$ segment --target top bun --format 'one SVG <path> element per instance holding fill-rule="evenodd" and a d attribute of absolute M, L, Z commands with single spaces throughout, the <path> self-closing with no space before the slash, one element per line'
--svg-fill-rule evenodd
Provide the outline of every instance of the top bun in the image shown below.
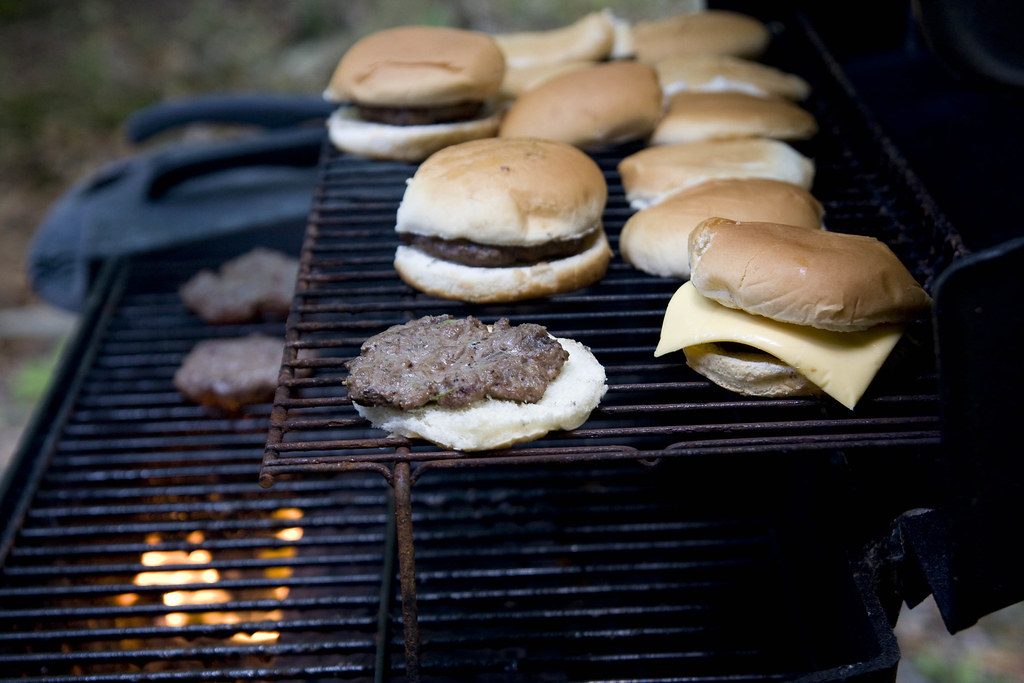
<path fill-rule="evenodd" d="M 610 55 L 615 39 L 613 18 L 608 11 L 591 13 L 564 28 L 544 31 L 515 33 L 494 36 L 496 41 L 504 56 L 508 66 L 517 68 L 573 61 L 601 61 Z"/>
<path fill-rule="evenodd" d="M 701 294 L 726 306 L 783 322 L 842 332 L 863 330 L 879 324 L 903 322 L 928 309 L 930 298 L 888 247 L 874 238 L 767 223 L 743 224 L 719 218 L 705 220 L 691 233 L 689 242 L 691 282 Z"/>
<path fill-rule="evenodd" d="M 383 30 L 360 39 L 345 54 L 338 65 L 324 94 L 327 99 L 342 101 L 349 100 L 368 106 L 403 107 L 424 107 L 445 105 L 468 101 L 483 101 L 497 94 L 504 74 L 504 59 L 493 38 L 483 33 L 452 28 L 411 26 Z"/>
<path fill-rule="evenodd" d="M 409 183 L 397 213 L 397 231 L 450 239 L 464 239 L 483 244 L 505 246 L 531 246 L 555 240 L 576 238 L 601 226 L 601 217 L 607 197 L 607 188 L 602 171 L 587 155 L 566 144 L 536 139 L 499 139 L 479 140 L 448 147 L 434 154 L 421 165 Z"/>
<path fill-rule="evenodd" d="M 585 148 L 615 144 L 649 136 L 662 115 L 662 96 L 655 72 L 648 66 L 631 62 L 612 62 L 576 70 L 554 77 L 522 95 L 507 112 L 499 132 L 501 137 L 535 137 L 559 141 Z"/>
<path fill-rule="evenodd" d="M 804 79 L 763 64 L 725 55 L 679 55 L 656 62 L 654 66 L 666 96 L 685 91 L 712 92 L 740 92 L 757 96 L 773 95 L 793 100 L 803 100 L 810 94 L 810 86 Z"/>
<path fill-rule="evenodd" d="M 501 94 L 509 99 L 513 99 L 555 77 L 579 69 L 592 66 L 596 63 L 589 61 L 568 61 L 546 64 L 541 64 L 524 67 L 507 67 L 501 87 Z"/>
<path fill-rule="evenodd" d="M 733 12 L 712 10 L 693 14 L 687 14 L 651 22 L 640 22 L 634 25 L 632 31 L 636 56 L 639 61 L 652 64 L 673 56 L 700 54 L 728 55 L 749 58 L 757 58 L 765 51 L 771 35 L 761 22 L 749 16 Z"/>
<path fill-rule="evenodd" d="M 769 96 L 757 96 L 736 92 L 679 92 L 671 98 L 668 112 L 658 125 L 651 139 L 652 144 L 674 144 L 716 139 L 727 139 L 751 137 L 765 137 L 783 140 L 798 140 L 810 138 L 817 132 L 818 126 L 812 114 L 786 99 Z"/>

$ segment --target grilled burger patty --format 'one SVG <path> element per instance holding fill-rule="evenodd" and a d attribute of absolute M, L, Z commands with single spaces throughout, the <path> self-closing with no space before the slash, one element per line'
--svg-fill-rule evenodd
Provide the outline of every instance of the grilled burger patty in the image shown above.
<path fill-rule="evenodd" d="M 597 238 L 599 231 L 593 230 L 583 236 L 567 240 L 559 240 L 531 246 L 503 246 L 479 244 L 465 239 L 446 240 L 441 238 L 405 233 L 400 234 L 403 244 L 414 247 L 434 257 L 468 266 L 483 267 L 506 267 L 530 265 L 545 261 L 564 258 L 580 253 L 591 247 Z"/>
<path fill-rule="evenodd" d="M 359 356 L 348 362 L 349 376 L 345 382 L 352 402 L 370 406 L 389 406 L 406 410 L 432 403 L 446 407 L 463 407 L 487 397 L 529 403 L 540 401 L 549 383 L 558 376 L 569 355 L 544 327 L 534 324 L 511 325 L 506 318 L 499 319 L 490 329 L 475 317 L 456 319 L 449 315 L 426 317 L 390 328 L 363 343 Z"/>
<path fill-rule="evenodd" d="M 469 120 L 477 117 L 483 109 L 484 103 L 480 101 L 465 101 L 453 104 L 427 107 L 384 107 L 378 106 L 356 105 L 359 117 L 365 121 L 401 126 L 424 125 L 462 121 Z"/>

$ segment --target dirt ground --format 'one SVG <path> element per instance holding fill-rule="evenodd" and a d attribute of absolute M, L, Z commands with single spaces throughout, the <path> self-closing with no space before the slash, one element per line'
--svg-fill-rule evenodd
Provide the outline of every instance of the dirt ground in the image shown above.
<path fill-rule="evenodd" d="M 296 0 L 285 4 L 276 0 L 147 2 L 128 0 L 83 0 L 79 2 L 0 0 L 0 151 L 0 359 L 0 466 L 9 454 L 36 401 L 41 396 L 62 343 L 74 324 L 74 317 L 45 307 L 33 297 L 25 278 L 23 264 L 30 237 L 48 207 L 69 185 L 104 163 L 134 151 L 122 140 L 121 125 L 127 115 L 141 105 L 204 92 L 319 92 L 338 58 L 357 35 L 385 26 L 407 23 L 467 25 L 487 30 L 561 25 L 604 4 L 581 0 L 556 3 L 499 1 L 430 3 L 425 0 Z M 986 618 L 981 625 L 952 638 L 946 634 L 931 600 L 901 616 L 897 634 L 905 656 L 898 675 L 901 683 L 987 683 L 1024 681 L 1024 606 L 1018 605 Z M 666 16 L 679 4 L 665 0 L 636 0 L 615 5 L 631 18 Z M 153 144 L 167 144 L 164 136 Z"/>

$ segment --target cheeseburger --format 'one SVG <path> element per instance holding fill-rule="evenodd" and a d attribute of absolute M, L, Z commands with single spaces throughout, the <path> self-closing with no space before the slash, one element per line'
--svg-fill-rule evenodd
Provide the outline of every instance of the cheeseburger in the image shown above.
<path fill-rule="evenodd" d="M 414 288 L 439 297 L 474 302 L 502 302 L 541 297 L 586 286 L 602 278 L 611 255 L 601 219 L 608 192 L 602 171 L 587 155 L 566 144 L 543 140 L 502 138 L 474 141 L 446 148 L 427 159 L 410 179 L 397 213 L 396 229 L 402 241 L 396 252 L 395 267 L 402 279 Z"/>
<path fill-rule="evenodd" d="M 419 161 L 445 146 L 470 140 L 495 136 L 501 116 L 488 105 L 501 86 L 505 64 L 501 53 L 492 37 L 479 32 L 437 27 L 401 27 L 375 33 L 356 42 L 341 59 L 324 95 L 327 100 L 351 103 L 340 107 L 328 120 L 330 140 L 342 151 L 378 158 Z"/>
<path fill-rule="evenodd" d="M 930 298 L 886 245 L 873 238 L 768 223 L 746 224 L 713 217 L 691 232 L 689 246 L 691 277 L 673 296 L 667 308 L 655 357 L 682 349 L 688 365 L 717 384 L 738 393 L 756 396 L 796 396 L 824 392 L 852 410 L 902 335 L 904 323 L 928 310 Z"/>

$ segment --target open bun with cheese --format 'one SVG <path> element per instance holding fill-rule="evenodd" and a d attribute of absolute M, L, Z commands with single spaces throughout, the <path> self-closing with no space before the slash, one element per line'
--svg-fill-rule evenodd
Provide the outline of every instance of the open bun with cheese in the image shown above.
<path fill-rule="evenodd" d="M 689 235 L 702 221 L 716 216 L 739 221 L 756 221 L 778 223 L 812 229 L 821 229 L 823 209 L 809 192 L 792 184 L 766 179 L 723 179 L 709 181 L 682 191 L 656 205 L 637 212 L 626 222 L 620 237 L 619 248 L 624 259 L 639 270 L 665 277 L 689 278 Z"/>
<path fill-rule="evenodd" d="M 675 193 L 711 180 L 720 179 L 764 178 L 790 183 L 809 190 L 814 178 L 814 163 L 783 142 L 767 139 L 751 138 L 659 146 L 647 148 L 625 158 L 618 166 L 627 198 L 634 208 L 642 209 L 658 203 Z"/>
<path fill-rule="evenodd" d="M 686 143 L 708 140 L 759 137 L 787 140 L 801 140 L 811 138 L 818 130 L 817 122 L 810 113 L 785 99 L 734 92 L 681 92 L 670 98 L 668 111 L 659 123 L 651 138 L 651 143 L 656 145 Z"/>
<path fill-rule="evenodd" d="M 483 33 L 444 27 L 408 26 L 381 31 L 360 39 L 342 57 L 324 94 L 326 99 L 346 104 L 327 120 L 330 139 L 341 150 L 373 157 L 418 161 L 446 145 L 495 135 L 501 118 L 493 109 L 492 100 L 497 95 L 504 73 L 505 61 L 493 38 Z"/>
<path fill-rule="evenodd" d="M 803 78 L 759 63 L 726 55 L 715 55 L 697 54 L 672 57 L 653 63 L 666 98 L 680 92 L 740 92 L 757 96 L 775 96 L 793 100 L 804 100 L 810 93 L 810 86 Z"/>
<path fill-rule="evenodd" d="M 612 62 L 575 70 L 559 75 L 524 93 L 509 109 L 502 122 L 499 135 L 503 137 L 535 137 L 563 142 L 586 149 L 616 144 L 648 137 L 662 116 L 662 96 L 655 72 L 648 66 L 632 62 Z"/>
<path fill-rule="evenodd" d="M 773 224 L 746 225 L 714 217 L 698 226 L 690 235 L 691 280 L 678 290 L 668 305 L 656 356 L 682 349 L 690 366 L 730 390 L 751 395 L 804 395 L 811 388 L 794 383 L 792 376 L 779 374 L 779 361 L 852 410 L 901 336 L 904 324 L 928 311 L 931 300 L 887 246 L 872 238 Z"/>
<path fill-rule="evenodd" d="M 711 10 L 692 14 L 680 15 L 656 21 L 638 22 L 632 26 L 632 35 L 636 57 L 639 61 L 652 64 L 674 56 L 699 54 L 726 55 L 755 59 L 765 51 L 771 37 L 766 27 L 755 18 L 731 11 Z"/>
<path fill-rule="evenodd" d="M 396 251 L 395 266 L 402 279 L 415 288 L 439 297 L 476 302 L 502 302 L 541 297 L 590 285 L 603 276 L 611 256 L 601 219 L 608 192 L 601 169 L 585 154 L 570 145 L 545 140 L 502 138 L 468 142 L 441 150 L 423 163 L 409 182 L 398 210 L 396 229 L 404 242 Z"/>

